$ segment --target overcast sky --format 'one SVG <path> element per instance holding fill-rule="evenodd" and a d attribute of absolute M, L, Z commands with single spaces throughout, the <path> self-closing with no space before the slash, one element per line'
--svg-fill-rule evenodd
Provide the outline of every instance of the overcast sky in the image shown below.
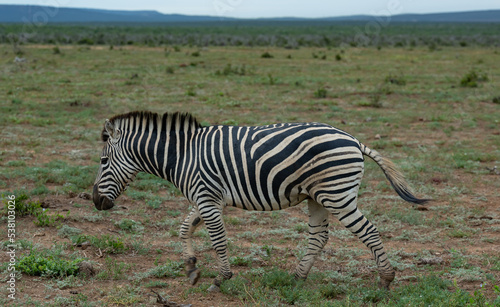
<path fill-rule="evenodd" d="M 381 15 L 408 13 L 423 13 L 464 11 L 477 10 L 500 9 L 500 0 L 477 0 L 473 1 L 457 0 L 377 0 L 340 1 L 316 0 L 180 0 L 176 1 L 166 0 L 123 0 L 117 1 L 93 0 L 0 0 L 0 4 L 21 4 L 44 5 L 64 7 L 111 9 L 126 10 L 156 10 L 166 14 L 175 13 L 193 15 L 207 15 L 248 18 L 269 17 L 323 17 L 353 15 L 358 14 Z"/>

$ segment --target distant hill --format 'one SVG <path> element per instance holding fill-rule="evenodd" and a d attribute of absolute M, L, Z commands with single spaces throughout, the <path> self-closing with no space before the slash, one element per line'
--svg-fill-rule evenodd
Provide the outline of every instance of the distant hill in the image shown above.
<path fill-rule="evenodd" d="M 390 16 L 390 22 L 446 22 L 463 23 L 496 23 L 500 22 L 500 10 L 488 10 L 486 11 L 475 11 L 461 12 L 441 13 L 419 14 L 403 14 Z M 356 15 L 354 16 L 348 16 L 327 18 L 323 18 L 327 20 L 333 20 L 340 21 L 338 20 L 353 21 L 366 21 L 373 20 L 376 16 L 364 15 Z M 387 18 L 386 16 L 382 18 Z"/>
<path fill-rule="evenodd" d="M 44 23 L 82 23 L 95 22 L 100 23 L 104 22 L 121 23 L 125 22 L 144 23 L 151 22 L 155 23 L 170 22 L 198 22 L 228 20 L 232 20 L 233 18 L 206 16 L 195 16 L 176 14 L 163 14 L 156 11 L 131 11 L 109 10 L 78 8 L 57 8 L 44 6 L 26 5 L 0 5 L 0 23 L 23 23 L 27 21 L 33 23 L 37 22 Z"/>
<path fill-rule="evenodd" d="M 155 11 L 133 11 L 111 10 L 76 8 L 57 8 L 45 6 L 25 5 L 0 5 L 0 23 L 23 23 L 28 22 L 32 23 L 36 22 L 43 23 L 88 23 L 92 22 L 101 23 L 107 22 L 114 23 L 146 23 L 150 22 L 154 23 L 175 22 L 199 22 L 229 20 L 240 20 L 235 18 L 231 18 L 214 16 L 196 16 L 176 14 L 165 14 Z M 395 15 L 390 17 L 390 22 L 449 22 L 472 23 L 500 23 L 500 10 L 490 10 L 488 11 L 477 11 L 449 13 L 417 14 L 407 14 Z M 364 15 L 356 15 L 352 16 L 333 17 L 313 19 L 289 17 L 281 18 L 267 18 L 258 20 L 290 21 L 303 20 L 348 21 L 366 21 L 373 20 L 376 16 Z"/>

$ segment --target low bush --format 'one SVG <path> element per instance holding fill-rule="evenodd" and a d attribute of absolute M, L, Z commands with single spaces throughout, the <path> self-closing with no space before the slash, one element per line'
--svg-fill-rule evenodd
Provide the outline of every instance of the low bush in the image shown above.
<path fill-rule="evenodd" d="M 72 260 L 68 260 L 56 255 L 47 255 L 33 248 L 28 256 L 21 256 L 21 257 L 16 265 L 16 269 L 28 275 L 37 276 L 63 277 L 78 274 L 79 268 L 78 264 L 84 260 L 80 258 Z"/>
<path fill-rule="evenodd" d="M 489 79 L 487 74 L 480 71 L 472 70 L 466 74 L 461 78 L 460 85 L 461 87 L 465 87 L 474 88 L 479 86 L 479 83 L 483 82 L 487 82 Z"/>

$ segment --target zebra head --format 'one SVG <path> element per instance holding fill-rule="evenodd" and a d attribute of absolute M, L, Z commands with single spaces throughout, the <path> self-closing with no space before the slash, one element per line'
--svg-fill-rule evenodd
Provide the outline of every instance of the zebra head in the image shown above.
<path fill-rule="evenodd" d="M 102 134 L 102 140 L 107 143 L 104 146 L 101 157 L 100 165 L 93 189 L 93 201 L 97 210 L 106 210 L 111 209 L 114 205 L 114 201 L 128 186 L 129 182 L 133 180 L 138 171 L 137 170 L 125 149 L 121 147 L 123 143 L 123 138 L 122 131 L 118 128 L 116 124 L 108 120 L 106 120 Z"/>

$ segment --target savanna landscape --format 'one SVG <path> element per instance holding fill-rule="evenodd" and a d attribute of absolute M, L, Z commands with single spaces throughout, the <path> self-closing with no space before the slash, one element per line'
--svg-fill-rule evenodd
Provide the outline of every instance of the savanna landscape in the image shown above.
<path fill-rule="evenodd" d="M 2 236 L 0 306 L 162 306 L 156 301 L 161 296 L 173 306 L 373 306 L 500 306 L 500 54 L 498 25 L 420 25 L 392 24 L 367 40 L 356 41 L 353 37 L 364 24 L 315 24 L 276 27 L 272 25 L 212 28 L 208 27 L 121 27 L 56 25 L 41 27 L 23 39 L 22 26 L 6 25 L 0 26 L 0 189 L 2 197 L 0 231 Z M 271 212 L 252 212 L 226 207 L 224 221 L 228 232 L 230 261 L 235 276 L 221 285 L 220 293 L 206 291 L 219 271 L 205 226 L 193 234 L 201 275 L 198 284 L 191 286 L 182 266 L 179 226 L 192 207 L 171 183 L 142 172 L 108 212 L 96 210 L 91 195 L 103 145 L 100 136 L 106 118 L 136 110 L 147 110 L 160 113 L 181 111 L 193 114 L 203 125 L 263 125 L 281 122 L 322 122 L 340 128 L 395 162 L 403 172 L 418 197 L 433 199 L 425 207 L 401 201 L 375 163 L 367 158 L 359 199 L 360 210 L 377 226 L 397 274 L 389 292 L 376 287 L 379 277 L 369 250 L 334 218 L 330 219 L 329 240 L 306 281 L 296 281 L 291 273 L 307 250 L 307 205 Z M 9 265 L 11 249 L 15 249 L 16 300 L 9 299 Z M 9 242 L 9 201 L 15 196 L 15 241 Z"/>

